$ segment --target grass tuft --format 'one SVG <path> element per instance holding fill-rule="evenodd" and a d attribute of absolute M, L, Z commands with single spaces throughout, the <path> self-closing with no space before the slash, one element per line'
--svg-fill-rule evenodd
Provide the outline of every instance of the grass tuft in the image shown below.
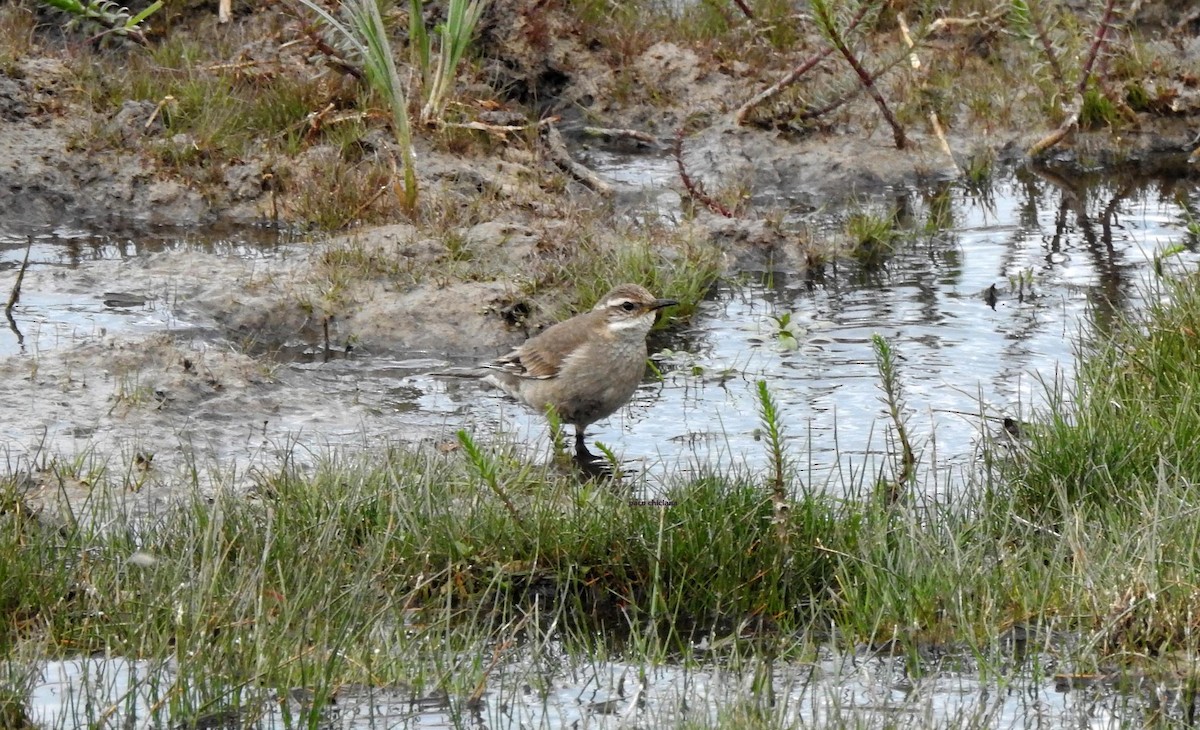
<path fill-rule="evenodd" d="M 1194 395 L 1200 383 L 1200 348 L 1196 347 L 1200 329 L 1200 288 L 1193 276 L 1183 281 L 1163 280 L 1167 302 L 1156 302 L 1142 318 L 1124 325 L 1113 338 L 1089 354 L 1074 386 L 1052 385 L 1045 428 L 1034 431 L 1013 481 L 1029 513 L 1061 512 L 1061 501 L 1106 508 L 1136 505 L 1146 491 L 1158 489 L 1161 481 L 1200 483 L 1200 452 L 1193 447 L 1200 435 L 1200 404 Z"/>

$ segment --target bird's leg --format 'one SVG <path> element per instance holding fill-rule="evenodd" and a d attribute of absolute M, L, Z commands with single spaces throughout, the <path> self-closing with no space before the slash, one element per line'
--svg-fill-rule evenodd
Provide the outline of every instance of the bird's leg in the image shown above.
<path fill-rule="evenodd" d="M 577 467 L 588 477 L 606 479 L 613 477 L 613 471 L 606 460 L 593 454 L 587 447 L 584 437 L 584 428 L 576 427 L 575 440 L 576 451 L 574 461 Z"/>
<path fill-rule="evenodd" d="M 582 427 L 576 426 L 575 431 L 575 442 L 576 458 L 583 460 L 593 461 L 597 458 L 590 451 L 585 443 L 584 430 Z"/>

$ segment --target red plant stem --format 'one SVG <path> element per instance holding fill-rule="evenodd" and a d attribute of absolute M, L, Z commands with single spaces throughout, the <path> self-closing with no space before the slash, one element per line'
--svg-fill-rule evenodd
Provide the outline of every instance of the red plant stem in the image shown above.
<path fill-rule="evenodd" d="M 699 183 L 694 182 L 687 173 L 683 159 L 682 148 L 684 133 L 684 129 L 682 125 L 676 132 L 674 143 L 674 152 L 681 180 L 689 195 L 700 202 L 713 212 L 728 218 L 735 217 L 733 212 L 720 202 L 708 196 Z"/>
<path fill-rule="evenodd" d="M 745 0 L 733 0 L 734 4 L 740 9 L 747 19 L 754 20 L 754 14 L 750 7 L 746 4 Z"/>
<path fill-rule="evenodd" d="M 854 55 L 845 43 L 841 35 L 836 30 L 832 18 L 826 18 L 826 25 L 829 31 L 829 37 L 837 49 L 856 73 L 864 87 L 875 101 L 885 119 L 892 128 L 896 149 L 903 149 L 908 145 L 903 128 L 894 117 L 870 75 Z"/>
<path fill-rule="evenodd" d="M 735 115 L 735 124 L 740 125 L 744 124 L 746 116 L 755 107 L 767 100 L 777 95 L 796 81 L 830 55 L 833 51 L 833 47 L 828 47 L 807 59 L 777 82 L 753 97 L 739 108 Z M 846 32 L 850 32 L 863 20 L 870 4 L 863 2 L 857 13 L 851 20 L 847 27 Z"/>
<path fill-rule="evenodd" d="M 1077 91 L 1082 94 L 1086 89 L 1092 74 L 1092 70 L 1108 30 L 1111 26 L 1111 22 L 1115 11 L 1115 0 L 1107 0 L 1105 9 L 1089 50 L 1087 59 L 1082 68 L 1082 74 Z"/>
<path fill-rule="evenodd" d="M 1064 76 L 1056 54 L 1051 43 L 1047 32 L 1034 4 L 1031 1 L 1028 5 L 1030 18 L 1051 68 L 1056 82 L 1061 86 L 1065 86 Z"/>

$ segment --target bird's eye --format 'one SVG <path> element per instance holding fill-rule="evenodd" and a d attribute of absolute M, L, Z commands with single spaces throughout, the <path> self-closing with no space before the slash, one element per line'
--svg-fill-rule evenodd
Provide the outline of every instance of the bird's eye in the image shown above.
<path fill-rule="evenodd" d="M 625 301 L 620 307 L 625 311 L 630 312 L 634 311 L 637 307 L 635 303 L 630 301 Z"/>

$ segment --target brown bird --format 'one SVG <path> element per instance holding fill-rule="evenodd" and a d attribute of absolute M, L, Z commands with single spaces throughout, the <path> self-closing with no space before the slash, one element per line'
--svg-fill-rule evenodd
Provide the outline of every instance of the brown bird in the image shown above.
<path fill-rule="evenodd" d="M 592 310 L 553 325 L 504 356 L 482 366 L 492 371 L 484 379 L 530 407 L 544 413 L 552 406 L 562 422 L 574 426 L 576 451 L 580 457 L 592 458 L 584 442 L 585 429 L 591 424 L 612 414 L 629 402 L 644 375 L 647 355 L 646 337 L 654 323 L 658 310 L 679 303 L 672 299 L 659 299 L 637 284 L 621 284 L 603 296 Z"/>

